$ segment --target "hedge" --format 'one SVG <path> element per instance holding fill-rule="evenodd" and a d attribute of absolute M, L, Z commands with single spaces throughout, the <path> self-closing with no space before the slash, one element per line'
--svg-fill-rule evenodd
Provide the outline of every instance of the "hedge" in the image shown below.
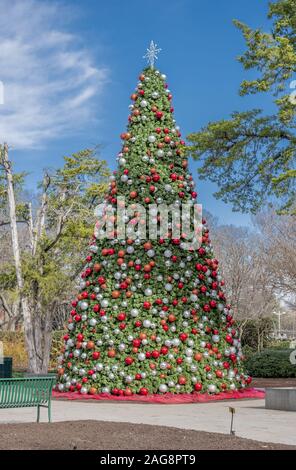
<path fill-rule="evenodd" d="M 296 377 L 296 365 L 291 364 L 290 359 L 290 355 L 293 349 L 266 349 L 259 353 L 254 354 L 247 359 L 245 363 L 247 370 L 250 375 L 254 377 L 273 378 L 291 378 Z"/>

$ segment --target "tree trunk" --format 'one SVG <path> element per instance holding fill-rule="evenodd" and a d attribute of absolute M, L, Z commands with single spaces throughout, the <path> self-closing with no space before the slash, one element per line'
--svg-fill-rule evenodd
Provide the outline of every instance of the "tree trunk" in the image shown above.
<path fill-rule="evenodd" d="M 13 254 L 15 263 L 16 276 L 21 305 L 24 324 L 25 339 L 26 343 L 29 361 L 29 372 L 35 372 L 37 368 L 36 357 L 34 352 L 33 331 L 30 311 L 28 301 L 24 293 L 24 281 L 22 271 L 20 250 L 17 227 L 15 195 L 14 196 L 13 178 L 11 164 L 8 158 L 8 146 L 5 142 L 2 154 L 3 164 L 6 176 L 7 184 L 7 189 L 9 212 L 11 233 Z"/>
<path fill-rule="evenodd" d="M 34 252 L 34 231 L 33 218 L 32 209 L 32 205 L 30 202 L 28 205 L 28 214 L 29 212 L 28 219 L 29 217 L 28 224 L 29 229 L 30 245 L 31 253 L 33 256 Z"/>
<path fill-rule="evenodd" d="M 51 312 L 48 310 L 45 316 L 43 335 L 43 358 L 42 369 L 42 373 L 47 373 L 48 371 L 49 366 L 50 354 L 52 342 L 52 321 Z"/>
<path fill-rule="evenodd" d="M 38 304 L 35 312 L 34 325 L 34 348 L 36 359 L 36 369 L 34 372 L 38 373 L 47 374 L 49 365 L 50 353 L 52 341 L 52 332 L 51 309 L 43 317 L 41 309 L 39 310 L 40 305 Z"/>
<path fill-rule="evenodd" d="M 257 351 L 260 352 L 260 328 L 261 327 L 257 326 Z"/>

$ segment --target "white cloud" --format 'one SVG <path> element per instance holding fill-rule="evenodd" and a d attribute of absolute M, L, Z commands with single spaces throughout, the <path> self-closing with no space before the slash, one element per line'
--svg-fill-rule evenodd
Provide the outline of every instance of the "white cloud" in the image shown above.
<path fill-rule="evenodd" d="M 62 19 L 71 17 L 71 11 L 61 3 L 35 0 L 0 0 L 0 80 L 4 85 L 4 104 L 0 104 L 0 142 L 6 141 L 15 148 L 35 148 L 43 146 L 48 140 L 64 135 L 74 134 L 95 119 L 98 106 L 98 99 L 108 78 L 108 71 L 105 67 L 100 68 L 96 65 L 90 51 L 83 47 L 80 36 L 65 31 Z"/>

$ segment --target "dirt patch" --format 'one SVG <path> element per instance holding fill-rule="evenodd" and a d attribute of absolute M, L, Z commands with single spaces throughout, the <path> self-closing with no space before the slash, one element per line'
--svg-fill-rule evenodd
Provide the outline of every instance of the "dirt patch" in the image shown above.
<path fill-rule="evenodd" d="M 94 421 L 77 421 L 73 422 L 16 424 L 0 424 L 0 449 L 24 450 L 29 449 L 39 450 L 52 449 L 123 450 L 215 450 L 231 449 L 236 450 L 262 450 L 285 449 L 296 450 L 296 446 L 289 446 L 282 444 L 265 443 L 223 434 L 186 430 L 168 427 L 139 424 L 121 423 Z"/>
<path fill-rule="evenodd" d="M 252 387 L 264 388 L 269 387 L 296 387 L 296 378 L 254 378 L 252 382 Z"/>

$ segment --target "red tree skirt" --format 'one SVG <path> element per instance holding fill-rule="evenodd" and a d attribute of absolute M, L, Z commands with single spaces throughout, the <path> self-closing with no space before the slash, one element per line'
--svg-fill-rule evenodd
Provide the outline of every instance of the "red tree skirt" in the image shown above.
<path fill-rule="evenodd" d="M 178 394 L 169 393 L 161 394 L 150 394 L 146 396 L 137 395 L 127 396 L 116 396 L 106 393 L 102 393 L 93 395 L 85 394 L 81 394 L 78 392 L 61 392 L 53 391 L 53 398 L 59 398 L 71 400 L 94 400 L 117 401 L 128 401 L 142 403 L 174 404 L 193 403 L 199 402 L 202 403 L 212 401 L 242 399 L 261 399 L 265 397 L 265 392 L 261 390 L 253 388 L 245 389 L 241 391 L 234 391 L 222 392 L 215 395 L 211 395 L 206 393 Z"/>

